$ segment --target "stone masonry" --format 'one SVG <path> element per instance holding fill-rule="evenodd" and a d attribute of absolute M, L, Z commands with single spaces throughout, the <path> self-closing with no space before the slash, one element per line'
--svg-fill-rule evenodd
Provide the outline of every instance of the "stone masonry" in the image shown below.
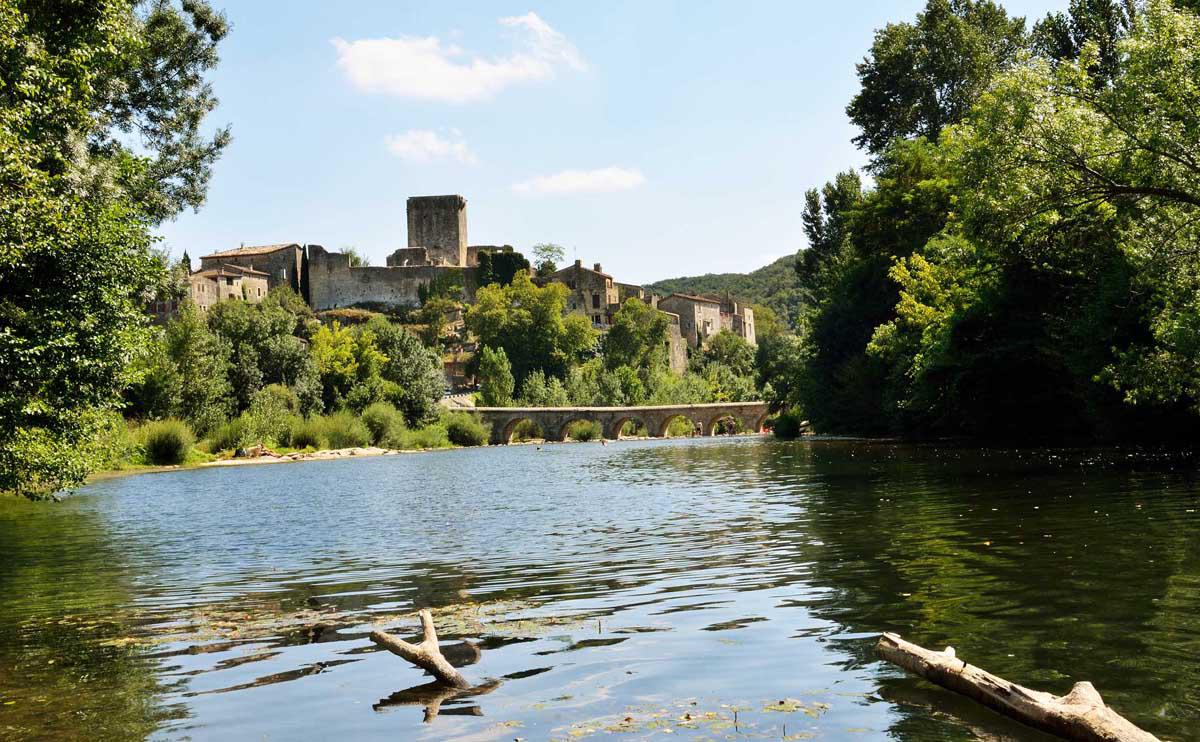
<path fill-rule="evenodd" d="M 459 195 L 409 197 L 407 201 L 408 243 L 409 248 L 424 247 L 428 252 L 429 264 L 465 267 L 467 263 L 467 230 L 466 199 Z"/>

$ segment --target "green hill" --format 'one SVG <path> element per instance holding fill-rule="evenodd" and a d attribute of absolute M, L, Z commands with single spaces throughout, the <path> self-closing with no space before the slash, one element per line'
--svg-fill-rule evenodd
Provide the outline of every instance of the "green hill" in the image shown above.
<path fill-rule="evenodd" d="M 802 297 L 794 267 L 795 255 L 788 255 L 749 273 L 727 273 L 665 279 L 645 286 L 647 290 L 658 294 L 681 293 L 722 296 L 728 294 L 734 298 L 748 303 L 765 305 L 775 311 L 781 319 L 785 319 L 790 327 L 795 328 L 802 301 Z"/>

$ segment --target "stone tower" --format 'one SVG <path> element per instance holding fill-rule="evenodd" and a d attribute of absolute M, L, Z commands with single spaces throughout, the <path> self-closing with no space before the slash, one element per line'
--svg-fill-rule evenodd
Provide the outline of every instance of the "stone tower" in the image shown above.
<path fill-rule="evenodd" d="M 466 199 L 459 195 L 411 197 L 407 199 L 408 247 L 426 247 L 430 263 L 456 266 L 467 266 L 467 242 Z"/>

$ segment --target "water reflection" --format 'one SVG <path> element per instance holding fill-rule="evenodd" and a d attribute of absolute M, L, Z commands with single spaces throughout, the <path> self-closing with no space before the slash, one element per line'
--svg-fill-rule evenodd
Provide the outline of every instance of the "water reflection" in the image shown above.
<path fill-rule="evenodd" d="M 415 456 L 175 473 L 102 482 L 58 507 L 0 503 L 0 668 L 0 703 L 0 728 L 77 738 L 105 723 L 103 737 L 231 737 L 595 737 L 670 729 L 686 736 L 817 734 L 873 739 L 1032 738 L 1020 727 L 881 665 L 870 653 L 875 634 L 892 630 L 925 645 L 953 644 L 967 660 L 1020 683 L 1058 693 L 1087 678 L 1124 714 L 1163 737 L 1185 738 L 1200 715 L 1200 558 L 1195 471 L 1187 459 L 1157 452 L 972 450 L 829 441 L 786 444 L 760 438 L 503 448 Z M 442 637 L 461 650 L 475 693 L 450 697 L 431 692 L 427 677 L 366 642 L 376 624 L 412 629 L 411 610 L 433 607 Z"/>

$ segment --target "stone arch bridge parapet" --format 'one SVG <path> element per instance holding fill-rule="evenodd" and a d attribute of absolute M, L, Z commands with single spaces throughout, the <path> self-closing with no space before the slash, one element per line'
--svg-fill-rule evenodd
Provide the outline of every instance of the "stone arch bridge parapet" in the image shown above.
<path fill-rule="evenodd" d="M 675 418 L 686 418 L 697 424 L 705 436 L 713 435 L 720 420 L 735 419 L 747 432 L 761 432 L 768 414 L 767 402 L 731 402 L 705 404 L 628 407 L 480 407 L 474 409 L 483 421 L 491 425 L 491 443 L 496 444 L 508 444 L 516 427 L 523 420 L 530 420 L 541 428 L 547 440 L 566 440 L 569 425 L 577 421 L 599 422 L 605 439 L 618 439 L 625 422 L 634 421 L 643 425 L 652 437 L 665 436 L 670 423 Z"/>

